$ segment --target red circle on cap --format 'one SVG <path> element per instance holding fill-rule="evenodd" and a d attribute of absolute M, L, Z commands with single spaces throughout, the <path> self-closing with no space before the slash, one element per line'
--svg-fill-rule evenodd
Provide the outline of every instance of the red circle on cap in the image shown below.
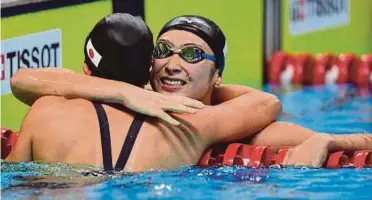
<path fill-rule="evenodd" d="M 90 57 L 90 58 L 94 58 L 94 53 L 93 49 L 89 48 L 88 52 Z"/>

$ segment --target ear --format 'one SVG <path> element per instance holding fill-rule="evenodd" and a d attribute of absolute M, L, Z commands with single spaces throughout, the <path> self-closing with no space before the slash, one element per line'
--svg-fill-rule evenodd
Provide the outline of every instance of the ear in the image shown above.
<path fill-rule="evenodd" d="M 222 82 L 222 78 L 218 75 L 218 76 L 215 82 L 215 86 L 219 86 Z"/>
<path fill-rule="evenodd" d="M 89 68 L 86 63 L 83 64 L 83 68 L 84 74 L 85 74 L 90 76 L 92 73 L 90 69 Z"/>
<path fill-rule="evenodd" d="M 217 69 L 213 71 L 215 72 L 214 73 L 212 79 L 212 84 L 214 84 L 214 86 L 218 86 L 222 83 L 222 79 L 219 74 L 219 70 Z"/>
<path fill-rule="evenodd" d="M 149 71 L 151 74 L 153 69 L 154 63 L 154 59 L 152 57 L 151 61 L 151 65 Z"/>

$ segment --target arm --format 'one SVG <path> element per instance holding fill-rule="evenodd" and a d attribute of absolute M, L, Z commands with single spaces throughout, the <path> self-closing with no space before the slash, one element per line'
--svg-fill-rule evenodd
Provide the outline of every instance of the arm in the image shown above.
<path fill-rule="evenodd" d="M 242 95 L 252 92 L 260 92 L 264 93 L 265 92 L 256 89 L 245 86 L 239 85 L 238 85 L 225 84 L 214 88 L 212 96 L 212 105 L 216 105 L 235 98 Z"/>
<path fill-rule="evenodd" d="M 300 144 L 305 141 L 312 136 L 317 135 L 318 133 L 309 129 L 303 127 L 292 123 L 286 122 L 273 122 L 257 134 L 253 136 L 252 140 L 249 140 L 250 144 L 257 145 L 263 145 L 270 146 L 276 151 L 282 146 L 295 146 Z M 242 95 L 247 94 L 251 92 L 258 92 L 265 93 L 261 91 L 251 88 L 245 86 L 235 85 L 223 85 L 214 89 L 212 98 L 214 105 L 230 100 Z"/>
<path fill-rule="evenodd" d="M 311 130 L 295 124 L 287 122 L 274 122 L 268 126 L 264 129 L 255 135 L 249 142 L 250 144 L 255 145 L 259 145 L 270 146 L 275 152 L 282 146 L 297 146 L 311 137 L 319 134 L 316 132 Z"/>
<path fill-rule="evenodd" d="M 325 134 L 324 137 L 326 137 L 330 139 L 330 144 L 328 150 L 331 151 L 337 151 L 342 150 L 346 151 L 367 150 L 372 150 L 372 134 L 348 134 L 344 135 L 340 134 L 341 135 L 329 134 Z"/>
<path fill-rule="evenodd" d="M 364 148 L 364 147 L 368 148 L 367 143 L 363 144 L 361 143 L 365 140 L 368 141 L 369 134 L 341 134 L 337 135 L 331 134 L 323 134 L 289 122 L 274 122 L 253 137 L 249 144 L 258 145 L 263 145 L 272 147 L 275 151 L 282 146 L 295 146 L 299 145 L 307 140 L 312 137 L 322 135 L 321 138 L 328 136 L 332 136 L 332 140 L 335 146 L 330 149 L 330 151 L 344 150 L 348 151 L 359 150 Z"/>
<path fill-rule="evenodd" d="M 204 106 L 201 102 L 181 96 L 167 96 L 122 82 L 99 78 L 76 73 L 69 71 L 58 69 L 51 70 L 41 69 L 21 69 L 11 78 L 11 85 L 14 95 L 20 100 L 30 105 L 39 97 L 49 95 L 62 96 L 68 98 L 85 98 L 83 99 L 102 101 L 108 103 L 117 103 L 122 104 L 128 108 L 140 113 L 152 116 L 158 117 L 174 125 L 180 124 L 164 111 L 183 112 L 192 113 L 196 112 L 195 108 L 203 108 Z"/>
<path fill-rule="evenodd" d="M 52 70 L 47 68 L 45 69 L 21 69 L 11 78 L 11 86 L 13 94 L 21 101 L 29 105 L 31 105 L 34 101 L 43 96 L 51 95 L 56 96 L 62 96 L 66 98 L 82 98 L 92 100 L 102 101 L 108 103 L 123 103 L 123 96 L 128 96 L 132 93 L 140 93 L 142 89 L 127 83 L 109 80 L 77 73 L 68 70 L 55 68 Z"/>
<path fill-rule="evenodd" d="M 252 91 L 228 101 L 210 108 L 209 119 L 212 119 L 212 129 L 210 137 L 216 142 L 227 142 L 242 139 L 251 136 L 264 128 L 274 121 L 281 111 L 282 107 L 277 97 L 271 94 L 258 91 Z"/>
<path fill-rule="evenodd" d="M 340 150 L 345 151 L 368 150 L 372 150 L 372 134 L 351 134 L 343 135 L 323 134 L 319 134 L 311 137 L 307 140 L 299 145 L 293 148 L 288 151 L 283 163 L 285 165 L 305 166 L 316 167 L 321 167 L 326 159 L 329 152 L 340 151 Z"/>
<path fill-rule="evenodd" d="M 18 138 L 16 143 L 11 152 L 5 160 L 8 161 L 12 161 L 16 162 L 23 161 L 33 161 L 32 150 L 32 139 L 34 134 L 41 133 L 44 126 L 40 126 L 40 122 L 45 122 L 46 120 L 43 115 L 45 109 L 42 109 L 39 102 L 36 102 L 29 110 L 26 115 L 22 123 Z M 45 117 L 49 117 L 48 115 Z"/>
<path fill-rule="evenodd" d="M 60 84 L 63 84 L 62 78 L 67 74 L 74 73 L 73 71 L 66 69 L 62 69 L 50 67 L 49 68 L 39 69 L 26 69 L 28 68 L 19 69 L 16 74 L 12 77 L 10 82 L 13 95 L 19 100 L 24 103 L 30 106 L 39 98 L 43 96 L 50 95 L 57 95 L 55 96 L 61 95 L 61 91 L 59 91 Z M 54 86 L 55 90 L 52 90 Z M 56 77 L 60 77 L 56 79 Z"/>

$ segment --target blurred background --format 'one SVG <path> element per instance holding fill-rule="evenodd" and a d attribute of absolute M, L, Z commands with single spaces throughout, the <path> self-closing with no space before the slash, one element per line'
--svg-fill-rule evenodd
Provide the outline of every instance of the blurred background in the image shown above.
<path fill-rule="evenodd" d="M 371 70 L 372 57 L 372 0 L 235 0 L 231 1 L 221 0 L 94 0 L 1 0 L 1 127 L 18 129 L 28 107 L 17 100 L 11 93 L 9 82 L 12 75 L 20 68 L 27 67 L 31 68 L 58 67 L 71 69 L 78 72 L 82 71 L 84 39 L 98 20 L 112 12 L 125 12 L 142 17 L 152 30 L 155 37 L 162 26 L 173 17 L 184 14 L 196 14 L 205 16 L 216 22 L 223 30 L 227 38 L 228 47 L 226 68 L 223 78 L 224 83 L 242 84 L 261 89 L 267 83 L 284 86 L 335 84 L 352 83 L 362 87 L 370 87 L 372 80 Z"/>

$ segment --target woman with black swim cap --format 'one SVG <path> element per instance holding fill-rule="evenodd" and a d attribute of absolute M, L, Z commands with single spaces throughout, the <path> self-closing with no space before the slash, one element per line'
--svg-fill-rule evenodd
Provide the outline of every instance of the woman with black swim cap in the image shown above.
<path fill-rule="evenodd" d="M 149 80 L 149 69 L 151 65 L 151 57 L 153 50 L 153 36 L 151 31 L 141 18 L 124 13 L 116 13 L 106 16 L 97 23 L 86 38 L 84 46 L 84 51 L 85 61 L 84 72 L 87 74 L 108 79 L 126 82 L 134 85 L 143 87 Z"/>
<path fill-rule="evenodd" d="M 224 69 L 226 52 L 227 49 L 225 36 L 221 29 L 212 21 L 202 16 L 190 15 L 185 15 L 174 18 L 164 25 L 162 29 L 160 30 L 153 54 L 153 64 L 151 76 L 151 85 L 154 90 L 161 93 L 171 95 L 180 95 L 200 100 L 206 104 L 211 104 L 211 96 L 215 86 L 221 84 L 221 77 Z"/>
<path fill-rule="evenodd" d="M 227 49 L 227 45 L 225 36 L 221 29 L 211 20 L 201 16 L 193 15 L 187 15 L 183 16 L 179 16 L 171 20 L 166 24 L 162 28 L 158 35 L 158 40 L 162 34 L 171 30 L 183 30 L 194 34 L 203 39 L 209 46 L 215 55 L 215 59 L 216 67 L 219 71 L 219 75 L 221 76 L 225 65 L 226 53 Z"/>

